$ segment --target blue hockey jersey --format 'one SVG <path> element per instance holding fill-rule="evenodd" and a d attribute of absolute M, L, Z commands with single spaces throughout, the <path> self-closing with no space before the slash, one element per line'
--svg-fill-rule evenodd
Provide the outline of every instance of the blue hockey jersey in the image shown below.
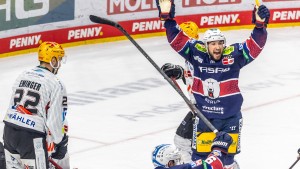
<path fill-rule="evenodd" d="M 220 119 L 225 119 L 240 113 L 243 100 L 238 84 L 240 69 L 251 62 L 256 59 L 262 50 L 267 40 L 267 33 L 266 28 L 254 28 L 249 38 L 242 43 L 236 43 L 225 47 L 221 59 L 217 61 L 212 60 L 209 56 L 206 48 L 203 42 L 191 39 L 182 32 L 175 20 L 166 20 L 164 24 L 166 31 L 168 40 L 172 48 L 194 66 L 194 79 L 192 89 L 192 91 L 196 99 L 197 107 L 207 119 L 215 118 Z"/>

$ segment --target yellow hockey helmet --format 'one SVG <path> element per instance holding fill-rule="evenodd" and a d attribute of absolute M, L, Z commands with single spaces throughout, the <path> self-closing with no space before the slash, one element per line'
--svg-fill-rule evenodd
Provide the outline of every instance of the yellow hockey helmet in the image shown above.
<path fill-rule="evenodd" d="M 43 62 L 50 63 L 53 57 L 55 57 L 57 61 L 59 61 L 65 57 L 65 52 L 61 45 L 55 42 L 48 42 L 46 41 L 41 44 L 38 49 L 38 60 Z"/>
<path fill-rule="evenodd" d="M 191 21 L 187 21 L 189 22 L 184 22 L 179 25 L 182 30 L 188 37 L 198 40 L 199 38 L 199 29 L 196 23 L 195 23 Z"/>

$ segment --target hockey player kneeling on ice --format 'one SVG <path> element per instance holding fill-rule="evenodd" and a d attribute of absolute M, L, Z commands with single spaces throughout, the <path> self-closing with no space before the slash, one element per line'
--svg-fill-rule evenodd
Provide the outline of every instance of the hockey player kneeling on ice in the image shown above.
<path fill-rule="evenodd" d="M 241 152 L 240 143 L 241 131 L 243 123 L 241 110 L 243 99 L 238 83 L 241 69 L 254 61 L 259 55 L 265 46 L 267 39 L 267 25 L 270 17 L 270 13 L 267 7 L 263 5 L 254 8 L 251 22 L 255 25 L 249 37 L 241 43 L 235 43 L 227 46 L 225 35 L 219 29 L 215 28 L 208 29 L 204 34 L 202 38 L 197 40 L 189 38 L 183 31 L 177 23 L 175 19 L 175 7 L 174 0 L 156 0 L 160 19 L 165 21 L 164 26 L 166 30 L 167 39 L 173 49 L 192 65 L 194 69 L 192 91 L 194 97 L 196 101 L 196 106 L 217 130 L 229 133 L 232 136 L 234 144 L 231 145 L 228 150 L 228 155 L 224 162 L 225 169 L 233 169 L 237 167 L 234 160 L 235 155 Z M 210 142 L 216 136 L 202 121 L 196 117 L 194 124 L 192 142 L 192 160 L 204 159 L 210 152 Z"/>
<path fill-rule="evenodd" d="M 192 161 L 189 163 L 183 163 L 181 155 L 175 147 L 170 144 L 163 144 L 156 146 L 153 152 L 152 153 L 152 161 L 155 168 L 156 169 L 163 169 L 167 168 L 174 169 L 224 169 L 223 161 L 227 158 L 227 155 L 229 146 L 232 144 L 232 140 L 231 136 L 224 132 L 219 132 L 213 141 L 211 148 L 211 152 L 206 159 L 200 159 L 196 161 Z"/>
<path fill-rule="evenodd" d="M 48 140 L 47 136 L 48 132 L 54 144 L 63 147 L 67 139 L 65 136 L 64 125 L 65 117 L 67 113 L 67 95 L 65 86 L 62 82 L 56 75 L 61 66 L 64 62 L 66 58 L 64 50 L 60 44 L 53 42 L 43 42 L 38 49 L 38 59 L 40 62 L 39 66 L 25 71 L 19 75 L 13 86 L 13 91 L 9 107 L 4 118 L 4 130 L 3 137 L 5 153 L 6 165 L 7 168 L 15 168 L 20 169 L 24 168 L 37 169 L 49 169 L 49 163 L 46 139 Z M 62 153 L 57 153 L 57 156 L 61 157 Z M 59 150 L 56 152 L 63 152 Z"/>

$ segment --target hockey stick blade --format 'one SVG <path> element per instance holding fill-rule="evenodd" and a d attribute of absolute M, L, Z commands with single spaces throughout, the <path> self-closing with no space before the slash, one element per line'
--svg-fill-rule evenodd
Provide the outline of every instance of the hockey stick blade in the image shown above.
<path fill-rule="evenodd" d="M 100 24 L 104 24 L 109 25 L 114 27 L 118 27 L 119 24 L 110 20 L 103 18 L 93 15 L 90 15 L 89 17 L 92 22 Z"/>

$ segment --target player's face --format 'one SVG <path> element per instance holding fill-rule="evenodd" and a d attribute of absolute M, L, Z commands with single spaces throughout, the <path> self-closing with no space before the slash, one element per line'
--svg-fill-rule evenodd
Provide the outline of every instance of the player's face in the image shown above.
<path fill-rule="evenodd" d="M 175 166 L 176 165 L 174 161 L 175 160 L 171 160 L 168 162 L 168 166 L 171 167 Z"/>
<path fill-rule="evenodd" d="M 59 69 L 61 66 L 61 62 L 62 58 L 60 57 L 58 57 L 58 61 L 55 57 L 53 57 L 51 63 L 52 66 L 51 66 L 53 70 L 52 69 L 53 74 L 57 74 Z"/>
<path fill-rule="evenodd" d="M 208 42 L 208 51 L 213 60 L 217 61 L 220 60 L 223 52 L 224 46 L 224 42 L 223 40 L 221 41 L 216 41 Z"/>

